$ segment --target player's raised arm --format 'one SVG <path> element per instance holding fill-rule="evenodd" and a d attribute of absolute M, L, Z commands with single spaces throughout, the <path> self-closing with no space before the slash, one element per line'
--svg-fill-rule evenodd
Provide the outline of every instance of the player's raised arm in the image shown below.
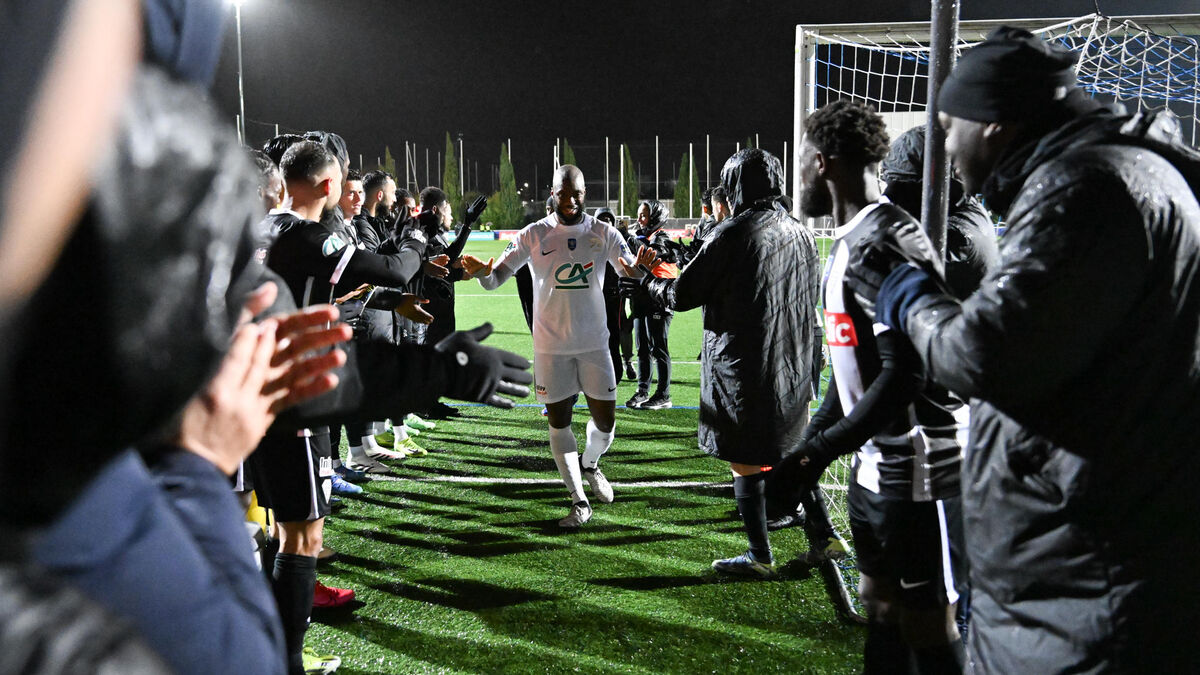
<path fill-rule="evenodd" d="M 521 234 L 517 238 L 513 239 L 505 249 L 499 260 L 491 259 L 484 265 L 477 259 L 468 260 L 466 256 L 462 259 L 463 270 L 468 274 L 478 280 L 481 286 L 486 290 L 494 290 L 512 277 L 516 269 L 520 268 L 529 258 L 527 247 Z"/>

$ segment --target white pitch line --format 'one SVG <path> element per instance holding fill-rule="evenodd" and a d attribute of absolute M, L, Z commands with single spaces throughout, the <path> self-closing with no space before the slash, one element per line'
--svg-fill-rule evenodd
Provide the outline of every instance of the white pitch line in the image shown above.
<path fill-rule="evenodd" d="M 384 474 L 370 474 L 371 479 L 395 482 L 407 481 L 437 483 L 482 484 L 554 485 L 562 485 L 562 480 L 553 478 L 540 479 L 536 478 L 492 478 L 477 476 L 408 477 L 404 477 Z M 733 485 L 729 482 L 688 481 L 635 481 L 631 482 L 612 482 L 612 486 L 635 488 L 701 488 L 706 487 L 729 488 Z M 824 489 L 845 490 L 843 486 L 821 484 Z"/>
<path fill-rule="evenodd" d="M 512 478 L 494 478 L 471 476 L 417 477 L 412 478 L 388 475 L 371 474 L 372 481 L 376 479 L 395 482 L 406 481 L 438 483 L 483 484 L 556 485 L 562 485 L 562 479 Z M 641 488 L 654 488 L 677 487 L 683 488 L 700 487 L 730 487 L 730 483 L 691 481 L 636 481 L 623 483 L 613 482 L 613 486 Z"/>

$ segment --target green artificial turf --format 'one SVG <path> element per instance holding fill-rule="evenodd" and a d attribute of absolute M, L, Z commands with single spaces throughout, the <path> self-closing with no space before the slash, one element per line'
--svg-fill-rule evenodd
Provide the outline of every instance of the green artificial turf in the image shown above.
<path fill-rule="evenodd" d="M 799 527 L 773 533 L 772 542 L 783 573 L 778 581 L 723 580 L 709 570 L 711 560 L 743 552 L 746 542 L 735 514 L 727 465 L 702 455 L 695 442 L 698 395 L 700 312 L 677 313 L 671 328 L 674 409 L 658 411 L 617 410 L 616 441 L 601 463 L 617 494 L 613 505 L 594 503 L 594 518 L 576 532 L 561 531 L 556 524 L 570 505 L 548 449 L 545 421 L 532 397 L 511 411 L 463 405 L 463 415 L 416 439 L 431 455 L 393 463 L 394 475 L 369 482 L 363 495 L 344 499 L 326 523 L 326 541 L 339 555 L 318 570 L 324 583 L 357 591 L 353 608 L 315 614 L 307 645 L 343 657 L 342 673 L 508 673 L 576 672 L 713 673 L 735 672 L 846 673 L 860 671 L 863 630 L 838 621 L 819 575 L 801 564 L 786 564 L 809 547 Z M 497 330 L 487 343 L 531 356 L 531 344 L 512 282 L 490 293 L 467 281 L 456 286 L 460 329 L 491 320 Z M 467 252 L 484 257 L 499 254 L 504 242 L 472 242 Z M 582 449 L 586 412 L 579 407 L 574 427 Z M 620 383 L 618 405 L 634 392 L 630 382 Z"/>

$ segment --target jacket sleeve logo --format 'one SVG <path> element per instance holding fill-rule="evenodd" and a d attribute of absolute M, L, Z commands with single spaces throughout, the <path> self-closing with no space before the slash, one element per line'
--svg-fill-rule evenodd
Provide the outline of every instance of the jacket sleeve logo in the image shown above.
<path fill-rule="evenodd" d="M 825 326 L 826 340 L 830 346 L 854 347 L 859 345 L 853 322 L 849 314 L 825 311 Z"/>

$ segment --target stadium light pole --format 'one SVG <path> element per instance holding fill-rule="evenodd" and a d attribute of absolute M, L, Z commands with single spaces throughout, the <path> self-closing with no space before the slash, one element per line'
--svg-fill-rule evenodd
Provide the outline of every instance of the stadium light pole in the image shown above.
<path fill-rule="evenodd" d="M 953 67 L 955 60 L 955 46 L 957 42 L 960 10 L 960 0 L 933 0 L 931 4 L 930 51 L 927 103 L 928 117 L 926 123 L 925 158 L 923 169 L 924 188 L 922 197 L 921 220 L 933 244 L 944 260 L 945 254 L 945 225 L 948 213 L 948 203 L 950 164 L 945 148 L 945 133 L 937 119 L 937 97 L 943 82 Z"/>
<path fill-rule="evenodd" d="M 235 9 L 235 17 L 238 59 L 237 63 L 239 99 L 239 108 L 240 112 L 238 134 L 240 143 L 245 146 L 246 140 L 246 121 L 244 95 L 243 61 L 242 38 L 241 10 L 244 0 L 229 0 Z"/>
<path fill-rule="evenodd" d="M 693 159 L 693 144 L 689 141 L 688 152 L 688 183 L 689 219 L 694 217 L 693 209 L 694 201 L 694 197 L 692 189 L 693 179 L 693 168 L 695 163 Z"/>
<path fill-rule="evenodd" d="M 656 134 L 655 141 L 655 199 L 656 201 L 660 199 L 659 194 L 659 138 Z"/>
<path fill-rule="evenodd" d="M 609 178 L 610 174 L 609 155 L 610 150 L 609 147 L 609 138 L 607 135 L 605 138 L 605 206 L 609 207 L 610 198 L 609 193 Z"/>

